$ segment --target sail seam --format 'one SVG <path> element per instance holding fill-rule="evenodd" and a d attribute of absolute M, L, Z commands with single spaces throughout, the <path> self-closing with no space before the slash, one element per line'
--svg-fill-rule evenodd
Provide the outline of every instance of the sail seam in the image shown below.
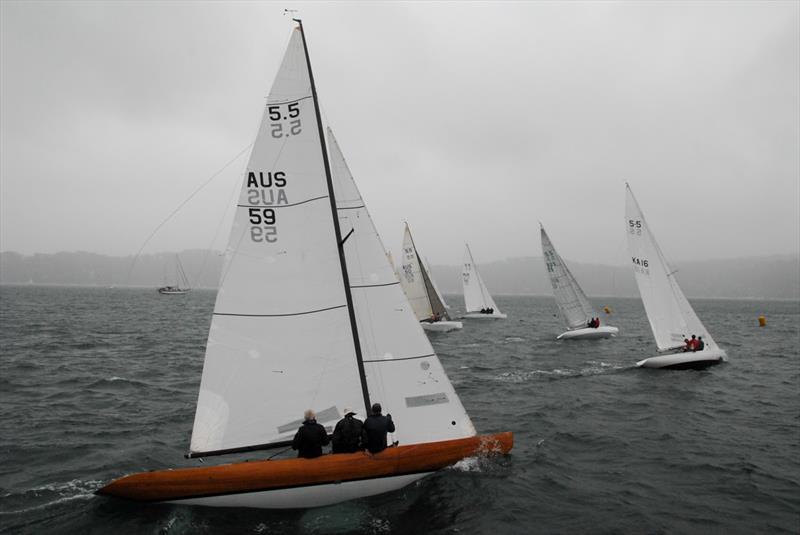
<path fill-rule="evenodd" d="M 365 208 L 365 206 L 363 203 L 362 205 L 350 207 L 337 207 L 337 210 L 345 210 L 356 209 Z"/>
<path fill-rule="evenodd" d="M 263 205 L 241 204 L 237 204 L 237 207 L 248 208 L 276 208 L 291 207 L 300 205 L 314 201 L 329 198 L 326 194 L 325 196 L 316 197 L 295 203 L 290 204 L 272 205 Z"/>
<path fill-rule="evenodd" d="M 436 357 L 435 353 L 431 353 L 431 354 L 409 357 L 394 358 L 388 359 L 384 359 L 364 360 L 365 363 L 374 363 L 400 361 L 407 360 L 411 360 L 432 357 Z"/>
<path fill-rule="evenodd" d="M 293 313 L 277 314 L 250 314 L 234 313 L 214 312 L 213 315 L 218 316 L 231 316 L 254 317 L 278 317 L 295 316 L 304 315 L 327 311 L 347 307 L 347 304 L 320 309 Z"/>
<path fill-rule="evenodd" d="M 351 289 L 358 288 L 364 288 L 383 287 L 387 286 L 400 285 L 399 281 L 395 282 L 369 285 L 354 285 L 350 286 Z"/>
<path fill-rule="evenodd" d="M 300 102 L 300 101 L 312 98 L 312 94 L 308 96 L 300 97 L 301 98 L 287 100 L 267 102 L 267 106 L 274 105 L 279 105 L 291 103 L 296 102 Z"/>

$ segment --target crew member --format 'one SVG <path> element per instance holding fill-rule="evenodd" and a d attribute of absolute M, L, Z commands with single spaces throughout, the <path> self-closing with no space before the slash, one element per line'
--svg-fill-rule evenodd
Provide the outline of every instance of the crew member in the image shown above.
<path fill-rule="evenodd" d="M 363 422 L 355 417 L 356 413 L 351 408 L 344 408 L 345 416 L 336 425 L 332 437 L 332 453 L 352 453 L 365 449 L 362 444 Z"/>
<path fill-rule="evenodd" d="M 298 457 L 311 459 L 322 455 L 322 446 L 329 444 L 329 438 L 324 427 L 316 422 L 314 410 L 309 409 L 304 412 L 304 420 L 294 437 L 292 443 L 292 449 L 298 450 Z"/>
<path fill-rule="evenodd" d="M 368 450 L 372 453 L 378 453 L 387 448 L 387 432 L 395 432 L 395 426 L 390 414 L 382 416 L 382 406 L 378 403 L 374 403 L 371 409 L 372 414 L 368 416 L 364 422 L 363 427 L 364 431 L 362 440 Z"/>

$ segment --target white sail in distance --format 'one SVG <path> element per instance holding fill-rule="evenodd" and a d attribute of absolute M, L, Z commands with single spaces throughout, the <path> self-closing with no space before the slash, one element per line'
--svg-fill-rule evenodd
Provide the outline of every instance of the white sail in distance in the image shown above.
<path fill-rule="evenodd" d="M 556 302 L 561 315 L 569 330 L 585 328 L 590 319 L 599 316 L 591 304 L 564 261 L 556 251 L 543 226 L 541 226 L 541 243 L 546 270 L 551 282 Z"/>
<path fill-rule="evenodd" d="M 196 454 L 285 443 L 296 433 L 305 409 L 315 409 L 318 421 L 327 427 L 335 423 L 344 408 L 364 406 L 363 395 L 343 277 L 319 130 L 317 124 L 308 66 L 300 28 L 294 30 L 266 103 L 264 113 L 246 170 L 226 251 L 206 352 L 190 448 Z"/>
<path fill-rule="evenodd" d="M 716 349 L 716 344 L 692 308 L 675 279 L 675 270 L 671 269 L 659 247 L 629 186 L 626 183 L 626 203 L 625 222 L 629 253 L 633 266 L 638 287 L 659 352 L 684 347 L 684 338 L 693 335 L 702 336 L 707 349 Z"/>
<path fill-rule="evenodd" d="M 331 168 L 341 228 L 344 235 L 352 231 L 344 246 L 370 397 L 374 401 L 381 403 L 385 412 L 391 413 L 398 427 L 393 437 L 403 445 L 473 436 L 475 430 L 429 341 L 422 329 L 398 281 L 385 249 L 332 131 L 328 129 Z"/>
<path fill-rule="evenodd" d="M 462 284 L 463 288 L 466 312 L 477 312 L 489 308 L 493 309 L 495 314 L 501 314 L 499 309 L 488 290 L 480 274 L 477 266 L 474 262 L 471 251 L 467 243 L 465 249 L 464 258 L 462 266 Z"/>
<path fill-rule="evenodd" d="M 398 273 L 401 284 L 418 320 L 427 320 L 435 314 L 441 319 L 449 320 L 449 315 L 444 304 L 438 294 L 415 246 L 407 223 L 405 227 L 400 269 Z"/>

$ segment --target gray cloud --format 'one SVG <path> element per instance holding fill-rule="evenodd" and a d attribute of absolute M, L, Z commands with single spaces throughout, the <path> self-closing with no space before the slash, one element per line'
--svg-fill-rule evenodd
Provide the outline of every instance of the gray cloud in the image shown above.
<path fill-rule="evenodd" d="M 464 241 L 470 241 L 478 261 L 539 253 L 538 220 L 543 221 L 564 257 L 587 262 L 619 262 L 624 255 L 623 182 L 630 181 L 668 257 L 677 260 L 798 252 L 800 237 L 800 9 L 797 3 L 570 3 L 489 4 L 297 3 L 305 23 L 322 103 L 387 246 L 398 247 L 404 218 L 411 223 L 418 245 L 433 263 L 458 263 Z M 280 4 L 230 3 L 2 3 L 0 61 L 0 249 L 30 253 L 80 249 L 117 255 L 135 252 L 152 229 L 201 183 L 252 141 L 265 98 L 292 27 Z M 148 251 L 210 246 L 238 182 L 245 158 L 238 159 L 156 236 Z M 223 248 L 226 228 L 213 245 Z"/>

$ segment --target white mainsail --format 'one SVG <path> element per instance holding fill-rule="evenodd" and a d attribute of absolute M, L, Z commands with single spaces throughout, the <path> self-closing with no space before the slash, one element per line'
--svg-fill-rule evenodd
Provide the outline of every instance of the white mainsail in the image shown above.
<path fill-rule="evenodd" d="M 328 129 L 331 168 L 342 234 L 346 236 L 352 230 L 344 245 L 370 399 L 381 403 L 386 412 L 390 412 L 398 425 L 393 437 L 403 445 L 473 436 L 475 430 L 403 292 L 382 242 L 359 192 L 333 133 Z"/>
<path fill-rule="evenodd" d="M 549 276 L 558 308 L 569 330 L 585 328 L 590 319 L 599 316 L 563 260 L 555 249 L 543 226 L 541 226 L 541 242 L 546 270 Z"/>
<path fill-rule="evenodd" d="M 430 277 L 415 246 L 407 223 L 405 227 L 401 265 L 398 274 L 402 286 L 408 300 L 418 320 L 427 320 L 435 314 L 442 319 L 450 319 L 445 306 L 434 287 Z"/>
<path fill-rule="evenodd" d="M 315 117 L 315 105 L 301 31 L 298 27 L 293 34 L 270 93 L 243 182 L 225 257 L 209 335 L 190 448 L 194 454 L 280 443 L 292 438 L 307 408 L 315 409 L 319 423 L 333 425 L 345 406 L 358 407 L 364 404 L 349 313 L 320 136 Z"/>
<path fill-rule="evenodd" d="M 465 248 L 464 259 L 462 269 L 462 281 L 466 312 L 478 312 L 484 309 L 490 308 L 494 310 L 494 314 L 502 314 L 494 301 L 481 277 L 477 266 L 474 262 L 469 246 L 465 243 Z"/>
<path fill-rule="evenodd" d="M 626 230 L 629 252 L 632 261 L 639 290 L 659 351 L 663 351 L 683 347 L 685 338 L 693 334 L 703 337 L 707 350 L 717 348 L 716 344 L 696 314 L 681 290 L 675 278 L 675 270 L 670 269 L 666 260 L 657 243 L 629 186 L 626 183 Z"/>

